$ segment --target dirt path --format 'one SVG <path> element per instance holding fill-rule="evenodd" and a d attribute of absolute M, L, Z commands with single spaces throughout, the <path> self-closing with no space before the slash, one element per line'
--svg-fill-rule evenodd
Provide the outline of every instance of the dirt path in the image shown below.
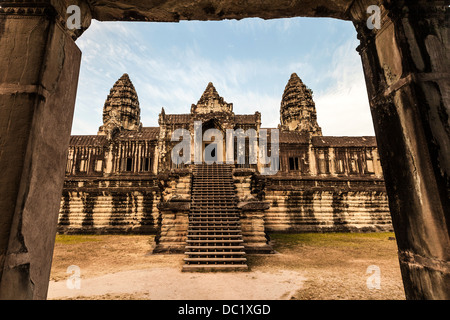
<path fill-rule="evenodd" d="M 261 271 L 248 272 L 204 273 L 182 273 L 179 268 L 166 267 L 150 269 L 125 271 L 87 279 L 82 279 L 79 290 L 67 288 L 65 281 L 50 283 L 49 299 L 68 297 L 66 298 L 82 297 L 116 299 L 130 299 L 172 300 L 176 299 L 187 300 L 201 300 L 216 299 L 220 300 L 267 299 L 273 300 L 277 299 L 290 298 L 297 290 L 301 289 L 304 279 L 301 274 L 294 271 L 279 271 L 272 273 Z"/>

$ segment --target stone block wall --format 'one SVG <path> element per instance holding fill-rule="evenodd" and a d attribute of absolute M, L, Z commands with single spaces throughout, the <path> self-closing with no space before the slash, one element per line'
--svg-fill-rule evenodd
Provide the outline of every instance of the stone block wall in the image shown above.
<path fill-rule="evenodd" d="M 60 212 L 58 222 L 58 232 L 65 234 L 77 233 L 82 234 L 129 233 L 150 234 L 155 233 L 158 227 L 159 212 L 156 205 L 160 202 L 160 194 L 155 180 L 142 181 L 117 179 L 101 180 L 74 179 L 66 180 L 61 200 Z"/>
<path fill-rule="evenodd" d="M 362 190 L 355 188 L 334 189 L 317 187 L 306 190 L 290 188 L 268 188 L 265 193 L 265 200 L 270 204 L 270 208 L 266 211 L 265 222 L 266 231 L 271 232 L 359 232 L 393 231 L 386 190 L 378 188 L 369 188 Z"/>

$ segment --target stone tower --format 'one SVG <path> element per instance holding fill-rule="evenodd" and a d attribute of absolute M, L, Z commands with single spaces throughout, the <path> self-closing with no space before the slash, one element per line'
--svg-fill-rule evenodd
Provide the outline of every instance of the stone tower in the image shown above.
<path fill-rule="evenodd" d="M 98 134 L 110 136 L 119 131 L 124 130 L 139 130 L 142 125 L 140 121 L 140 108 L 137 93 L 127 73 L 125 73 L 119 78 L 113 86 L 105 102 L 103 110 L 103 125 L 100 126 Z"/>
<path fill-rule="evenodd" d="M 290 78 L 285 88 L 282 98 L 280 110 L 281 129 L 287 131 L 295 131 L 309 133 L 313 136 L 321 136 L 322 132 L 317 122 L 317 118 L 315 104 L 312 97 L 312 93 L 301 80 L 296 73 L 293 73 Z"/>
<path fill-rule="evenodd" d="M 223 98 L 218 93 L 213 84 L 210 81 L 205 90 L 197 104 L 193 104 L 191 108 L 191 113 L 197 113 L 201 114 L 213 112 L 218 112 L 231 113 L 233 108 L 233 104 L 225 102 Z"/>

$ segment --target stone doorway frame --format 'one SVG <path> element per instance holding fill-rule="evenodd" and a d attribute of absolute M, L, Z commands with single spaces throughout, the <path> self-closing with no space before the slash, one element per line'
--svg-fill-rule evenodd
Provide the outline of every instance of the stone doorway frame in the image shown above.
<path fill-rule="evenodd" d="M 449 185 L 450 163 L 449 94 L 450 90 L 449 61 L 449 9 L 447 1 L 405 0 L 314 0 L 278 1 L 200 0 L 173 1 L 119 0 L 2 0 L 0 10 L 0 171 L 0 299 L 46 299 L 60 199 L 76 94 L 81 54 L 74 41 L 88 28 L 92 18 L 102 21 L 162 21 L 239 19 L 256 16 L 264 19 L 298 17 L 330 17 L 354 22 L 360 42 L 358 50 L 361 56 L 394 228 L 397 240 L 400 265 L 407 299 L 450 299 Z M 77 4 L 81 14 L 80 29 L 67 29 L 67 7 Z M 379 6 L 380 29 L 368 27 L 368 8 L 371 4 Z"/>

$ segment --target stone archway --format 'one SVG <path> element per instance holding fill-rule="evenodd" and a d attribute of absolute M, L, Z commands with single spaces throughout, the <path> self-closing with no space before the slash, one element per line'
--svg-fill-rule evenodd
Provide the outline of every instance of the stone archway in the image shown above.
<path fill-rule="evenodd" d="M 209 163 L 214 162 L 225 162 L 226 156 L 225 133 L 218 120 L 216 119 L 211 119 L 202 124 L 202 135 L 203 139 L 202 144 L 202 158 L 203 162 Z M 209 129 L 213 129 L 212 133 L 208 134 Z"/>
<path fill-rule="evenodd" d="M 19 299 L 46 299 L 65 162 L 71 127 L 81 54 L 74 41 L 88 27 L 92 18 L 99 20 L 140 21 L 216 20 L 255 17 L 266 19 L 292 17 L 330 17 L 353 21 L 361 43 L 358 49 L 361 55 L 394 227 L 398 243 L 399 258 L 407 299 L 449 299 L 450 293 L 449 187 L 450 163 L 449 96 L 450 89 L 449 65 L 449 8 L 445 1 L 405 0 L 350 0 L 242 1 L 238 0 L 164 1 L 126 0 L 2 0 L 0 10 L 0 171 L 0 298 Z M 66 28 L 67 9 L 71 4 L 80 7 L 81 28 L 73 31 Z M 381 11 L 380 29 L 367 27 L 367 7 L 377 4 Z"/>

